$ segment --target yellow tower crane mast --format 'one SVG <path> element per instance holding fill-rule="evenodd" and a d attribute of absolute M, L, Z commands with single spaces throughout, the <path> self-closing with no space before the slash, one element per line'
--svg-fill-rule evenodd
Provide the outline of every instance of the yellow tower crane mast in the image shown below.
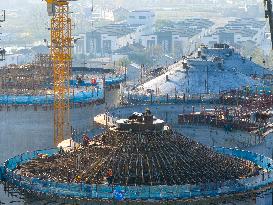
<path fill-rule="evenodd" d="M 69 100 L 70 90 L 70 81 L 72 62 L 72 26 L 69 9 L 69 0 L 46 0 L 47 6 L 48 15 L 51 16 L 50 31 L 51 35 L 50 50 L 50 54 L 53 66 L 54 92 L 54 143 L 56 146 L 62 141 L 71 137 L 70 114 L 70 104 Z"/>

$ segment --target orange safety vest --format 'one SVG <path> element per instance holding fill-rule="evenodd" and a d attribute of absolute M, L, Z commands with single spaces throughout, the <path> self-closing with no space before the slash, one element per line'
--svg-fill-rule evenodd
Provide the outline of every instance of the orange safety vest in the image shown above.
<path fill-rule="evenodd" d="M 107 173 L 107 177 L 112 177 L 113 175 L 113 174 L 112 170 L 108 170 Z"/>

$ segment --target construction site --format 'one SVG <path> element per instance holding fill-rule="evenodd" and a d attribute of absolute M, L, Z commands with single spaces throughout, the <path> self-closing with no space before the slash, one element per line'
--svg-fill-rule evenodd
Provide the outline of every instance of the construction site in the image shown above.
<path fill-rule="evenodd" d="M 16 203 L 21 204 L 135 204 L 227 204 L 252 204 L 259 205 L 258 199 L 268 195 L 272 196 L 273 176 L 273 71 L 254 62 L 251 57 L 245 57 L 234 47 L 225 43 L 214 43 L 213 47 L 201 44 L 192 52 L 155 69 L 145 69 L 143 65 L 133 71 L 126 66 L 132 66 L 122 61 L 118 65 L 115 61 L 108 63 L 101 62 L 101 67 L 87 67 L 85 58 L 83 66 L 73 67 L 73 48 L 79 39 L 73 36 L 72 0 L 45 0 L 44 7 L 50 20 L 48 48 L 50 52 L 46 54 L 37 54 L 31 62 L 22 64 L 11 64 L 0 67 L 0 204 Z M 273 38 L 272 1 L 264 0 L 264 6 Z M 5 48 L 0 48 L 0 61 L 5 61 L 6 53 Z M 109 44 L 103 42 L 104 49 L 109 49 Z M 272 200 L 265 199 L 263 204 L 270 204 Z M 2 23 L 7 20 L 4 11 Z M 89 46 L 97 44 L 92 42 Z"/>
<path fill-rule="evenodd" d="M 149 125 L 145 129 L 129 132 L 127 128 L 120 126 L 95 137 L 90 141 L 84 141 L 84 146 L 76 151 L 63 156 L 59 155 L 52 158 L 40 159 L 31 162 L 21 166 L 20 169 L 15 171 L 25 176 L 39 178 L 45 177 L 45 180 L 52 180 L 62 182 L 77 182 L 77 180 L 92 184 L 104 184 L 108 175 L 114 177 L 110 184 L 117 184 L 122 186 L 145 185 L 157 186 L 160 185 L 166 185 L 170 186 L 174 185 L 193 184 L 218 181 L 219 182 L 244 177 L 248 177 L 257 173 L 257 167 L 246 161 L 234 159 L 219 155 L 213 152 L 207 148 L 170 130 L 163 131 L 163 125 L 156 120 L 152 124 L 148 117 L 153 117 L 147 109 L 143 115 L 144 120 L 140 122 L 140 114 L 130 116 L 129 128 L 139 122 L 143 125 Z M 201 160 L 194 158 L 199 156 L 198 152 L 206 153 Z M 78 156 L 81 156 L 80 160 L 75 165 L 74 162 Z M 202 166 L 206 172 L 199 173 Z M 57 163 L 64 166 L 54 167 Z M 155 128 L 158 123 L 161 128 Z M 108 173 L 110 169 L 112 173 Z"/>
<path fill-rule="evenodd" d="M 48 55 L 38 55 L 33 63 L 25 65 L 10 65 L 0 70 L 1 76 L 0 113 L 1 119 L 5 119 L 1 124 L 1 143 L 7 148 L 12 147 L 12 141 L 15 140 L 25 139 L 23 145 L 27 150 L 32 150 L 28 140 L 35 138 L 37 143 L 48 141 L 39 147 L 50 147 L 57 143 L 52 139 L 52 135 L 54 126 L 54 122 L 51 120 L 54 114 L 54 92 L 52 62 Z M 105 110 L 106 103 L 109 107 L 119 105 L 120 97 L 119 84 L 124 81 L 124 75 L 121 74 L 80 72 L 75 71 L 68 82 L 70 82 L 70 88 L 69 95 L 70 103 L 69 108 L 71 112 L 70 116 L 71 124 L 67 125 L 67 139 L 74 135 L 80 135 L 93 128 L 92 120 L 94 116 Z M 0 158 L 2 162 L 10 153 L 6 151 Z M 13 154 L 19 154 L 16 149 L 12 149 Z M 16 129 L 9 129 L 7 128 L 12 126 Z"/>
<path fill-rule="evenodd" d="M 229 92 L 227 100 L 223 95 L 223 106 L 212 109 L 207 110 L 203 106 L 201 112 L 195 112 L 193 107 L 192 113 L 184 114 L 180 114 L 178 120 L 180 124 L 209 124 L 217 127 L 221 127 L 228 131 L 235 129 L 239 129 L 248 132 L 255 133 L 259 138 L 263 138 L 267 135 L 272 132 L 272 125 L 271 123 L 272 113 L 271 109 L 273 100 L 271 95 L 264 95 L 260 96 L 256 95 L 244 100 L 240 100 L 240 104 L 237 99 L 242 97 L 237 95 L 236 96 L 232 95 L 231 96 Z M 236 102 L 238 106 L 234 106 L 230 106 L 230 101 L 232 99 Z M 227 107 L 228 104 L 230 107 Z"/>

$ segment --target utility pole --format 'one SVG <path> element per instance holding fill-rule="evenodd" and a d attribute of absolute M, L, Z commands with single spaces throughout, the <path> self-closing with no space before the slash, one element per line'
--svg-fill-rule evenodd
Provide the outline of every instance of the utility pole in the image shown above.
<path fill-rule="evenodd" d="M 271 36 L 272 46 L 272 50 L 273 48 L 273 20 L 272 16 L 273 18 L 272 9 L 272 0 L 264 0 L 265 10 L 265 18 L 268 18 L 269 20 L 270 30 Z"/>
<path fill-rule="evenodd" d="M 141 64 L 141 85 L 143 83 L 144 71 L 144 64 Z"/>
<path fill-rule="evenodd" d="M 268 18 L 269 20 L 270 30 L 271 36 L 272 48 L 273 50 L 273 21 L 272 6 L 272 0 L 264 0 L 265 10 L 265 18 Z M 272 202 L 273 200 L 273 191 L 272 189 L 271 198 L 272 196 Z M 272 158 L 273 156 L 273 148 L 272 150 Z"/>
<path fill-rule="evenodd" d="M 0 48 L 0 61 L 4 61 L 5 59 L 6 50 L 4 48 Z M 6 11 L 4 10 L 2 10 L 2 15 L 1 16 L 0 23 L 5 22 L 6 18 Z M 2 34 L 1 32 L 0 34 Z"/>
<path fill-rule="evenodd" d="M 207 80 L 206 78 L 206 92 L 209 93 L 209 68 L 207 64 L 206 76 Z"/>

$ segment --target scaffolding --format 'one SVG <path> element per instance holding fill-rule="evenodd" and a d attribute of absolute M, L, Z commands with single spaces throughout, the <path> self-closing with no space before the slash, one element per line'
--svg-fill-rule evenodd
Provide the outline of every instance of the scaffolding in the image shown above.
<path fill-rule="evenodd" d="M 44 55 L 37 55 L 32 63 L 21 65 L 11 65 L 5 66 L 0 69 L 0 95 L 14 95 L 18 96 L 25 95 L 30 95 L 34 96 L 47 94 L 50 89 L 51 91 L 51 82 L 53 81 L 52 76 L 52 66 L 48 55 L 42 54 Z"/>
<path fill-rule="evenodd" d="M 220 103 L 227 106 L 215 106 L 213 110 L 207 111 L 204 106 L 200 112 L 195 112 L 193 107 L 192 113 L 184 113 L 179 115 L 178 120 L 179 124 L 205 124 L 225 128 L 226 131 L 231 131 L 232 129 L 245 131 L 256 135 L 260 138 L 264 139 L 268 134 L 273 132 L 270 119 L 272 117 L 272 113 L 270 111 L 273 105 L 273 94 L 266 94 L 263 90 L 263 94 L 259 95 L 258 92 L 251 94 L 250 91 L 246 92 L 232 90 L 234 91 L 227 92 L 220 97 Z"/>

